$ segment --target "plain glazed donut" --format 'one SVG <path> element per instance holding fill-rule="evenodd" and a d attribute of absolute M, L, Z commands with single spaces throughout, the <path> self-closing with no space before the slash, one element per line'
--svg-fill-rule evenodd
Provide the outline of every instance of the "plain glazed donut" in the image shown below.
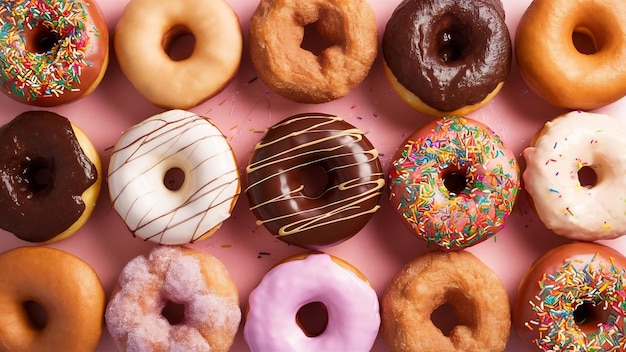
<path fill-rule="evenodd" d="M 626 2 L 619 0 L 593 0 L 581 1 L 559 0 L 534 0 L 520 19 L 515 40 L 516 57 L 520 72 L 527 84 L 536 94 L 553 105 L 573 110 L 581 109 L 585 110 L 597 108 L 618 100 L 626 94 L 626 6 Z M 573 39 L 574 34 L 586 37 L 593 45 L 592 53 L 588 54 L 578 51 Z"/>
<path fill-rule="evenodd" d="M 413 108 L 421 112 L 438 117 L 449 115 L 465 115 L 483 106 L 499 92 L 509 74 L 512 54 L 512 45 L 505 19 L 505 14 L 502 3 L 498 0 L 467 1 L 463 0 L 404 0 L 395 10 L 386 26 L 382 44 L 386 75 L 394 91 Z"/>
<path fill-rule="evenodd" d="M 132 0 L 127 4 L 115 29 L 114 47 L 120 67 L 133 86 L 152 104 L 168 109 L 187 109 L 197 105 L 219 93 L 234 77 L 239 67 L 243 48 L 243 40 L 238 16 L 225 0 Z M 168 54 L 170 48 L 177 39 L 186 35 L 192 35 L 196 42 L 190 56 L 182 60 L 174 61 Z"/>
<path fill-rule="evenodd" d="M 509 337 L 511 320 L 508 297 L 503 284 L 493 271 L 471 253 L 466 251 L 450 252 L 435 251 L 426 253 L 406 265 L 394 278 L 382 296 L 381 307 L 382 326 L 381 331 L 382 336 L 393 352 L 406 351 L 460 351 L 469 352 L 504 351 Z M 459 323 L 446 335 L 431 321 L 431 314 L 442 305 L 450 305 Z"/>
<path fill-rule="evenodd" d="M 380 323 L 378 296 L 363 275 L 353 266 L 339 258 L 322 253 L 312 253 L 288 258 L 270 270 L 250 295 L 248 312 L 244 329 L 244 337 L 251 351 L 370 351 L 377 335 Z M 328 319 L 325 330 L 316 336 L 308 336 L 305 330 L 298 324 L 297 313 L 302 307 L 313 302 L 321 303 L 327 311 Z"/>
<path fill-rule="evenodd" d="M 85 133 L 66 118 L 55 113 L 44 111 L 31 111 L 20 114 L 7 124 L 0 128 L 0 174 L 3 181 L 0 185 L 0 227 L 26 241 L 47 244 L 65 239 L 77 232 L 87 221 L 95 208 L 101 185 L 101 165 L 98 152 Z"/>
<path fill-rule="evenodd" d="M 0 277 L 0 304 L 2 308 L 0 315 L 0 351 L 20 352 L 59 350 L 71 352 L 93 351 L 97 346 L 104 326 L 103 319 L 105 304 L 105 292 L 95 271 L 83 260 L 69 253 L 57 249 L 45 247 L 22 247 L 10 250 L 0 255 L 0 263 L 3 273 Z M 29 309 L 31 305 L 41 308 L 45 313 L 42 321 L 34 312 L 32 317 Z"/>
<path fill-rule="evenodd" d="M 53 106 L 68 103 L 88 95 L 98 86 L 107 68 L 109 56 L 109 34 L 105 20 L 96 2 L 91 0 L 55 0 L 39 1 L 13 0 L 0 2 L 0 90 L 16 101 L 27 104 L 41 106 Z"/>
<path fill-rule="evenodd" d="M 232 344 L 241 319 L 238 290 L 223 264 L 211 255 L 189 248 L 174 246 L 156 246 L 148 256 L 139 256 L 129 262 L 122 271 L 106 308 L 105 317 L 108 330 L 120 351 L 227 351 Z M 181 322 L 171 323 L 163 312 L 170 303 L 185 306 Z"/>
<path fill-rule="evenodd" d="M 521 339 L 530 349 L 546 351 L 623 351 L 626 345 L 626 336 L 623 322 L 626 317 L 626 291 L 624 287 L 626 280 L 626 258 L 613 249 L 598 244 L 586 243 L 571 243 L 562 245 L 547 252 L 535 261 L 521 281 L 513 311 L 513 325 Z"/>
<path fill-rule="evenodd" d="M 161 244 L 183 244 L 203 240 L 212 235 L 230 215 L 240 192 L 239 174 L 235 157 L 229 143 L 219 129 L 207 118 L 183 110 L 171 110 L 151 117 L 125 131 L 116 144 L 109 163 L 108 180 L 109 191 L 112 204 L 134 236 Z"/>
<path fill-rule="evenodd" d="M 626 233 L 626 204 L 624 200 L 626 196 L 626 161 L 621 154 L 615 151 L 626 150 L 626 126 L 616 118 L 605 115 L 580 112 L 570 112 L 547 122 L 539 131 L 530 146 L 523 151 L 527 166 L 523 174 L 525 189 L 530 197 L 534 210 L 545 226 L 561 236 L 576 240 L 591 241 L 616 238 Z M 592 184 L 585 185 L 584 169 L 593 173 L 596 179 Z"/>
<path fill-rule="evenodd" d="M 507 148 L 498 135 L 482 123 L 464 117 L 454 116 L 433 121 L 409 136 L 394 157 L 389 173 L 390 202 L 411 230 L 419 237 L 444 249 L 461 249 L 479 243 L 496 234 L 503 226 L 515 203 L 520 185 L 518 164 L 511 150 Z"/>
<path fill-rule="evenodd" d="M 377 151 L 361 131 L 338 117 L 324 114 L 304 114 L 290 117 L 274 125 L 256 146 L 247 169 L 247 184 L 246 193 L 250 202 L 250 208 L 258 218 L 257 225 L 263 225 L 275 236 L 284 242 L 311 249 L 318 249 L 340 243 L 356 234 L 379 208 L 378 202 L 384 187 L 384 178 Z M 321 170 L 326 181 L 320 191 L 304 180 L 306 175 Z"/>
<path fill-rule="evenodd" d="M 378 44 L 377 26 L 374 11 L 365 0 L 313 0 L 309 1 L 287 0 L 261 0 L 250 21 L 250 40 L 249 47 L 252 63 L 262 81 L 278 94 L 293 101 L 304 103 L 322 103 L 346 96 L 349 92 L 362 82 L 367 75 L 376 57 Z M 316 31 L 331 45 L 321 51 L 318 55 L 302 47 L 306 25 L 315 25 Z"/>

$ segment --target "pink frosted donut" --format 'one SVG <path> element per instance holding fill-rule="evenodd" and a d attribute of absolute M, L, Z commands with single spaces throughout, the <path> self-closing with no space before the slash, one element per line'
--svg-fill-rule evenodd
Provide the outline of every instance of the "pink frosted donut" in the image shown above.
<path fill-rule="evenodd" d="M 241 319 L 238 290 L 222 263 L 212 256 L 190 248 L 174 246 L 158 246 L 147 256 L 139 256 L 129 262 L 123 269 L 105 312 L 107 327 L 118 348 L 124 351 L 227 351 L 232 344 Z M 182 316 L 168 317 L 164 310 L 175 311 L 184 306 Z"/>
<path fill-rule="evenodd" d="M 270 270 L 249 296 L 249 309 L 244 330 L 244 337 L 252 351 L 369 351 L 377 335 L 380 324 L 379 305 L 376 293 L 359 271 L 348 263 L 336 257 L 317 252 L 289 258 Z M 319 334 L 312 336 L 298 322 L 298 312 L 303 306 L 316 302 L 322 304 L 327 313 L 328 320 L 325 329 Z"/>

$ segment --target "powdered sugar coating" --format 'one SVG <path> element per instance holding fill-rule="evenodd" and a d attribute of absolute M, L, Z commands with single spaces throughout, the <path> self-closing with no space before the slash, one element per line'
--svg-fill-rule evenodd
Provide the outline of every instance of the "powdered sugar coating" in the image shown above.
<path fill-rule="evenodd" d="M 185 247 L 157 246 L 147 257 L 140 256 L 130 261 L 123 270 L 118 280 L 118 286 L 111 298 L 105 313 L 107 327 L 120 350 L 135 351 L 156 350 L 179 351 L 219 351 L 228 349 L 237 330 L 241 317 L 236 287 L 223 266 L 218 260 L 209 255 Z M 179 324 L 171 325 L 161 312 L 168 302 L 184 305 L 184 320 Z M 221 276 L 233 289 L 225 295 L 223 291 L 224 281 L 214 285 L 207 279 L 206 270 L 211 270 L 211 277 Z M 199 255 L 206 256 L 200 260 Z M 211 263 L 210 269 L 205 265 Z"/>

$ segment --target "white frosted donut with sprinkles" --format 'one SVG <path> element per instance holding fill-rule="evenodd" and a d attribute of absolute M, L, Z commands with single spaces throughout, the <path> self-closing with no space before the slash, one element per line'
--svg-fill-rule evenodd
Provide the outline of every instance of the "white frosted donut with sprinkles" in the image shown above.
<path fill-rule="evenodd" d="M 527 165 L 523 175 L 525 188 L 529 195 L 537 215 L 546 226 L 557 234 L 571 239 L 589 241 L 617 238 L 626 232 L 626 164 L 626 160 L 620 151 L 626 150 L 626 126 L 616 118 L 606 115 L 581 112 L 576 111 L 562 115 L 546 123 L 536 136 L 534 142 L 523 152 Z"/>
<path fill-rule="evenodd" d="M 518 165 L 512 151 L 508 149 L 496 133 L 480 122 L 458 116 L 452 116 L 434 121 L 423 127 L 410 136 L 398 150 L 389 172 L 390 201 L 404 221 L 417 236 L 448 250 L 456 250 L 474 245 L 495 235 L 503 226 L 515 203 L 520 185 Z"/>
<path fill-rule="evenodd" d="M 229 218 L 240 191 L 239 176 L 236 159 L 228 142 L 219 129 L 207 118 L 182 110 L 171 110 L 149 118 L 125 131 L 117 143 L 111 157 L 108 173 L 109 192 L 113 206 L 120 215 L 132 233 L 140 238 L 162 244 L 182 244 L 198 241 L 208 237 L 219 228 L 222 222 Z"/>
<path fill-rule="evenodd" d="M 109 34 L 105 20 L 96 2 L 92 0 L 50 0 L 44 1 L 13 0 L 0 2 L 0 90 L 18 102 L 39 106 L 53 106 L 68 103 L 91 93 L 98 85 L 103 77 L 107 67 L 109 56 Z"/>
<path fill-rule="evenodd" d="M 190 248 L 175 246 L 156 246 L 148 256 L 139 256 L 130 261 L 123 269 L 105 311 L 105 317 L 107 328 L 120 351 L 227 351 L 232 344 L 241 319 L 238 290 L 223 264 L 211 255 Z M 182 314 L 174 308 L 182 306 Z"/>
<path fill-rule="evenodd" d="M 269 271 L 249 296 L 249 308 L 244 329 L 244 337 L 252 351 L 370 351 L 378 332 L 380 324 L 379 304 L 377 294 L 360 272 L 350 264 L 336 257 L 317 252 L 288 258 Z M 315 302 L 321 303 L 327 313 L 328 318 L 325 329 L 320 333 L 311 335 L 299 324 L 298 313 L 303 306 Z"/>

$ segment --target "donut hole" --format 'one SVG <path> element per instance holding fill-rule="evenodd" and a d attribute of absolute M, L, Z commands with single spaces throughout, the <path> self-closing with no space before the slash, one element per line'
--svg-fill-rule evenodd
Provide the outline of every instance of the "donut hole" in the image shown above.
<path fill-rule="evenodd" d="M 312 198 L 319 198 L 327 191 L 329 183 L 329 178 L 325 168 L 318 164 L 311 164 L 301 168 L 300 179 L 302 187 L 302 194 L 307 197 Z"/>
<path fill-rule="evenodd" d="M 451 332 L 455 326 L 459 325 L 459 320 L 455 310 L 452 305 L 444 303 L 432 312 L 430 318 L 432 322 L 445 336 L 449 336 Z"/>
<path fill-rule="evenodd" d="M 38 158 L 29 158 L 22 164 L 22 178 L 31 192 L 37 193 L 50 188 L 54 183 L 54 163 L 46 158 Z"/>
<path fill-rule="evenodd" d="M 169 31 L 167 31 L 163 38 L 162 45 L 163 49 L 170 59 L 174 61 L 182 61 L 191 57 L 196 45 L 196 39 L 192 32 L 187 27 L 180 25 L 172 27 Z"/>
<path fill-rule="evenodd" d="M 48 316 L 46 310 L 38 303 L 34 301 L 30 300 L 23 303 L 22 307 L 27 317 L 28 321 L 33 328 L 37 330 L 42 330 L 46 327 L 48 320 Z"/>
<path fill-rule="evenodd" d="M 584 166 L 578 170 L 577 175 L 580 185 L 587 188 L 592 188 L 597 185 L 598 179 L 598 175 L 592 167 L 588 166 Z"/>
<path fill-rule="evenodd" d="M 464 191 L 468 184 L 468 180 L 465 173 L 455 168 L 448 168 L 441 173 L 441 177 L 446 188 L 452 195 L 458 195 Z"/>
<path fill-rule="evenodd" d="M 581 330 L 586 333 L 591 333 L 597 331 L 599 324 L 606 324 L 608 319 L 609 311 L 604 309 L 601 305 L 597 305 L 594 301 L 583 301 L 574 309 L 573 314 L 574 321 Z"/>
<path fill-rule="evenodd" d="M 59 34 L 43 24 L 40 23 L 34 26 L 29 30 L 27 25 L 24 30 L 27 38 L 30 38 L 26 42 L 26 49 L 30 52 L 41 54 L 51 52 L 54 48 L 61 40 L 62 38 Z"/>
<path fill-rule="evenodd" d="M 303 305 L 296 314 L 296 321 L 298 325 L 307 337 L 316 337 L 321 335 L 326 330 L 328 323 L 328 312 L 326 307 L 322 302 L 316 301 Z"/>
<path fill-rule="evenodd" d="M 306 25 L 303 27 L 304 31 L 304 35 L 300 46 L 301 48 L 310 52 L 314 55 L 318 56 L 325 50 L 334 45 L 331 41 L 322 35 L 318 29 L 318 22 L 314 22 Z"/>
<path fill-rule="evenodd" d="M 467 58 L 473 50 L 471 46 L 471 30 L 455 15 L 451 13 L 447 13 L 440 18 L 433 26 L 436 40 L 434 42 L 434 57 L 438 57 L 442 63 L 452 65 Z"/>
<path fill-rule="evenodd" d="M 185 179 L 185 174 L 183 170 L 177 167 L 173 167 L 166 171 L 163 179 L 163 183 L 165 187 L 169 190 L 174 191 L 181 189 L 184 183 Z"/>
<path fill-rule="evenodd" d="M 161 312 L 162 316 L 167 319 L 170 325 L 177 325 L 182 323 L 185 319 L 185 304 L 176 303 L 171 301 L 167 301 Z"/>
<path fill-rule="evenodd" d="M 580 27 L 575 28 L 572 34 L 572 41 L 574 46 L 579 53 L 586 55 L 590 55 L 594 54 L 599 51 L 596 39 L 592 32 L 586 28 Z"/>

